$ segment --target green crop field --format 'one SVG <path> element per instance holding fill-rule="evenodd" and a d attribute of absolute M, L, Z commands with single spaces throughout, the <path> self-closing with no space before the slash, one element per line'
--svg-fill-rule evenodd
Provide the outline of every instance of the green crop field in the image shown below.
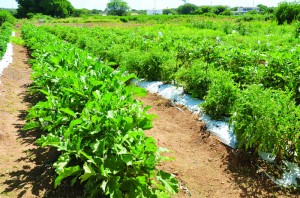
<path fill-rule="evenodd" d="M 142 130 L 151 127 L 151 119 L 131 98 L 132 87 L 124 86 L 132 77 L 123 75 L 125 71 L 150 81 L 162 81 L 182 86 L 186 92 L 197 98 L 206 100 L 202 105 L 205 112 L 213 118 L 222 120 L 229 117 L 238 141 L 238 148 L 271 153 L 279 163 L 286 160 L 299 164 L 300 148 L 299 140 L 300 128 L 300 80 L 300 56 L 299 25 L 295 23 L 278 26 L 275 21 L 246 21 L 241 18 L 227 17 L 214 18 L 204 17 L 165 17 L 154 16 L 153 18 L 137 17 L 133 20 L 128 17 L 126 24 L 120 20 L 101 27 L 94 23 L 92 27 L 52 25 L 52 23 L 38 27 L 24 26 L 23 33 L 28 46 L 33 49 L 34 65 L 34 91 L 43 95 L 45 100 L 39 103 L 31 110 L 28 118 L 32 121 L 24 128 L 29 129 L 37 127 L 48 133 L 37 141 L 44 146 L 53 146 L 64 152 L 55 165 L 57 174 L 56 185 L 64 178 L 71 176 L 84 182 L 89 192 L 96 194 L 101 191 L 106 194 L 146 194 L 177 193 L 176 181 L 171 175 L 155 170 L 157 149 L 153 139 L 144 137 Z M 125 101 L 117 104 L 108 101 Z M 52 41 L 45 48 L 50 36 Z M 72 50 L 76 56 L 68 56 Z M 133 192 L 127 189 L 141 189 Z M 148 158 L 153 159 L 149 165 Z M 99 154 L 99 146 L 103 147 Z"/>
<path fill-rule="evenodd" d="M 299 163 L 299 143 L 298 138 L 299 126 L 299 103 L 300 47 L 299 38 L 297 32 L 300 25 L 296 24 L 278 26 L 275 21 L 255 21 L 247 22 L 229 18 L 212 19 L 205 17 L 199 17 L 181 18 L 180 24 L 172 22 L 174 17 L 171 17 L 169 23 L 164 24 L 156 23 L 152 25 L 144 25 L 137 27 L 92 27 L 45 26 L 41 28 L 83 49 L 87 50 L 104 63 L 114 68 L 123 68 L 141 78 L 149 80 L 158 80 L 183 86 L 187 93 L 191 93 L 195 97 L 206 100 L 202 107 L 206 113 L 216 119 L 223 119 L 223 117 L 230 117 L 231 123 L 234 123 L 234 130 L 238 138 L 240 148 L 254 149 L 259 152 L 264 151 L 277 156 L 278 160 L 290 160 Z"/>
<path fill-rule="evenodd" d="M 30 63 L 32 67 L 30 93 L 38 100 L 28 112 L 26 125 L 23 130 L 39 130 L 41 135 L 36 142 L 42 147 L 53 147 L 59 151 L 59 157 L 53 165 L 56 172 L 54 186 L 58 186 L 67 178 L 74 184 L 81 184 L 85 190 L 84 194 L 88 197 L 170 197 L 178 193 L 180 184 L 175 175 L 161 170 L 157 167 L 163 162 L 171 159 L 162 154 L 170 150 L 158 148 L 155 138 L 146 136 L 144 131 L 151 129 L 155 116 L 147 113 L 149 107 L 144 107 L 142 103 L 136 100 L 136 96 L 146 95 L 146 91 L 131 84 L 132 79 L 143 79 L 149 81 L 160 81 L 182 87 L 186 93 L 204 101 L 201 105 L 203 112 L 215 120 L 228 121 L 237 139 L 237 148 L 258 155 L 263 152 L 269 154 L 275 158 L 274 162 L 280 166 L 289 161 L 300 166 L 300 39 L 299 6 L 298 2 L 281 4 L 276 11 L 271 9 L 264 14 L 255 11 L 249 14 L 235 16 L 225 7 L 216 6 L 208 13 L 203 13 L 209 6 L 196 8 L 191 5 L 192 15 L 184 15 L 180 7 L 176 10 L 168 9 L 169 14 L 150 16 L 146 15 L 122 16 L 113 16 L 83 15 L 87 10 L 75 10 L 72 17 L 65 18 L 72 10 L 71 3 L 65 4 L 66 9 L 51 11 L 46 1 L 39 5 L 37 13 L 26 12 L 26 6 L 18 10 L 19 17 L 32 19 L 21 19 L 17 21 L 22 28 L 22 42 L 30 51 Z M 13 26 L 8 22 L 2 22 L 0 28 L 0 60 L 5 52 Z M 291 9 L 294 17 L 285 16 L 285 11 Z M 114 14 L 113 10 L 108 10 L 108 14 Z M 43 15 L 39 12 L 45 11 L 48 16 Z"/>

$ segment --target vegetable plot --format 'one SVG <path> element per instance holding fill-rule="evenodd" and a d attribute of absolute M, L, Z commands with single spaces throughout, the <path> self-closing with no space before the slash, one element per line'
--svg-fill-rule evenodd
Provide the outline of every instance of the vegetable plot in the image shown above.
<path fill-rule="evenodd" d="M 41 100 L 29 112 L 27 117 L 29 121 L 24 130 L 39 129 L 44 133 L 37 141 L 41 146 L 49 146 L 57 148 L 61 153 L 57 161 L 54 165 L 57 175 L 55 182 L 55 186 L 59 185 L 62 180 L 68 177 L 72 178 L 72 184 L 79 182 L 84 186 L 89 197 L 166 197 L 178 191 L 178 183 L 174 176 L 156 168 L 159 163 L 167 159 L 159 154 L 167 149 L 157 149 L 154 138 L 146 137 L 143 131 L 151 128 L 153 116 L 146 113 L 148 108 L 143 108 L 142 104 L 132 98 L 132 94 L 145 94 L 142 90 L 132 86 L 126 86 L 127 82 L 132 79 L 134 75 L 128 75 L 122 70 L 116 70 L 104 65 L 84 51 L 77 48 L 40 29 L 30 25 L 25 25 L 22 30 L 26 44 L 32 51 L 33 84 L 31 88 L 32 93 L 37 95 Z"/>
<path fill-rule="evenodd" d="M 9 42 L 9 39 L 12 33 L 12 30 L 13 28 L 11 24 L 7 22 L 4 22 L 0 28 L 0 60 L 1 60 L 6 51 L 8 42 Z"/>
<path fill-rule="evenodd" d="M 176 84 L 183 87 L 187 93 L 191 93 L 195 97 L 206 100 L 202 105 L 204 111 L 214 118 L 219 119 L 230 116 L 230 122 L 234 129 L 238 142 L 238 147 L 258 152 L 267 152 L 275 156 L 277 164 L 282 164 L 284 160 L 300 164 L 299 124 L 300 110 L 299 74 L 300 52 L 299 38 L 294 34 L 294 30 L 299 28 L 297 24 L 289 26 L 278 26 L 274 24 L 257 22 L 247 23 L 238 22 L 231 24 L 225 22 L 220 26 L 212 27 L 208 25 L 194 26 L 189 23 L 185 26 L 169 25 L 155 25 L 150 27 L 128 28 L 104 28 L 100 27 L 90 28 L 48 26 L 42 27 L 79 47 L 86 49 L 113 67 L 125 68 L 130 72 L 136 73 L 139 77 L 150 81 L 155 80 Z"/>

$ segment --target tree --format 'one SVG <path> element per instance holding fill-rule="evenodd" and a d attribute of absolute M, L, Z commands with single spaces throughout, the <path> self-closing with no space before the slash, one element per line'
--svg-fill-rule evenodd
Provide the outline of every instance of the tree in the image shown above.
<path fill-rule="evenodd" d="M 284 2 L 280 3 L 276 11 L 275 15 L 279 25 L 284 24 L 282 23 L 286 22 L 289 24 L 293 22 L 295 20 L 300 20 L 300 4 L 297 2 Z"/>
<path fill-rule="evenodd" d="M 4 22 L 8 22 L 12 24 L 15 22 L 15 18 L 14 17 L 9 11 L 5 10 L 0 10 L 0 25 L 1 27 Z"/>
<path fill-rule="evenodd" d="M 87 16 L 92 14 L 92 11 L 89 10 L 85 8 L 81 8 L 83 9 L 75 9 L 73 15 L 75 17 Z"/>
<path fill-rule="evenodd" d="M 177 14 L 175 9 L 163 9 L 163 14 L 167 15 L 171 14 L 172 15 L 176 15 Z"/>
<path fill-rule="evenodd" d="M 259 12 L 263 14 L 267 13 L 268 9 L 268 7 L 262 4 L 258 4 L 257 7 L 259 8 Z"/>
<path fill-rule="evenodd" d="M 231 10 L 229 11 L 238 11 L 238 7 L 233 7 L 229 9 Z"/>
<path fill-rule="evenodd" d="M 195 13 L 200 15 L 210 13 L 214 13 L 215 10 L 214 7 L 210 6 L 200 6 L 195 12 Z"/>
<path fill-rule="evenodd" d="M 179 6 L 177 9 L 178 14 L 194 14 L 194 13 L 198 8 L 198 6 L 193 4 L 187 3 L 186 4 Z"/>
<path fill-rule="evenodd" d="M 214 10 L 213 10 L 216 15 L 221 15 L 227 11 L 228 9 L 228 7 L 227 6 L 217 5 L 219 6 L 214 6 Z"/>
<path fill-rule="evenodd" d="M 107 5 L 108 15 L 112 15 L 123 16 L 128 15 L 130 8 L 127 3 L 128 2 L 126 2 L 122 0 L 110 0 L 110 1 Z"/>
<path fill-rule="evenodd" d="M 93 9 L 91 11 L 92 14 L 100 14 L 101 10 Z"/>
<path fill-rule="evenodd" d="M 69 16 L 73 13 L 74 9 L 74 8 L 68 0 L 16 0 L 19 5 L 17 10 L 18 12 L 18 16 L 22 18 L 26 17 L 28 14 L 33 13 L 31 14 L 41 13 L 45 15 L 49 15 L 53 17 L 65 17 Z"/>

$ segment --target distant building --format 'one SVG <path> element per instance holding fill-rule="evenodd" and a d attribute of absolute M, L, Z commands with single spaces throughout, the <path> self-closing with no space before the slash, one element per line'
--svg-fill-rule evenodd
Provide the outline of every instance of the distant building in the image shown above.
<path fill-rule="evenodd" d="M 240 13 L 246 13 L 250 11 L 259 11 L 259 8 L 257 7 L 238 7 L 238 10 L 235 12 Z"/>
<path fill-rule="evenodd" d="M 145 11 L 147 12 L 147 15 L 158 15 L 163 14 L 163 10 L 158 10 L 152 9 L 154 10 L 149 10 Z"/>

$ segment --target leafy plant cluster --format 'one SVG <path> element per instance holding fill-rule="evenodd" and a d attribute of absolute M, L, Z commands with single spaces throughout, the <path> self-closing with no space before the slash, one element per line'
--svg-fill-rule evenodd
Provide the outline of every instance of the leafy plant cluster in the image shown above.
<path fill-rule="evenodd" d="M 188 92 L 194 96 L 207 100 L 202 105 L 205 111 L 216 119 L 221 119 L 225 116 L 230 116 L 239 141 L 239 147 L 272 153 L 277 156 L 279 162 L 283 159 L 288 159 L 297 162 L 300 155 L 298 148 L 299 131 L 297 127 L 299 96 L 299 76 L 300 46 L 294 32 L 298 24 L 278 26 L 269 22 L 242 22 L 230 23 L 226 21 L 222 24 L 218 24 L 213 21 L 201 22 L 195 27 L 188 23 L 184 26 L 158 25 L 150 27 L 128 28 L 84 28 L 52 26 L 43 28 L 80 47 L 86 49 L 114 68 L 126 68 L 129 72 L 134 72 L 140 77 L 150 80 L 160 80 L 181 85 Z M 259 86 L 255 93 L 253 86 Z M 296 121 L 294 125 L 288 123 Z M 252 96 L 252 100 L 247 99 Z"/>
<path fill-rule="evenodd" d="M 142 94 L 146 92 L 133 86 L 127 86 L 128 81 L 135 77 L 127 74 L 123 69 L 115 70 L 105 65 L 85 51 L 77 48 L 59 39 L 55 36 L 31 25 L 24 25 L 22 31 L 27 46 L 32 50 L 32 75 L 33 83 L 31 87 L 32 94 L 38 95 L 41 101 L 31 108 L 27 117 L 28 122 L 25 126 L 24 130 L 39 129 L 43 134 L 36 142 L 42 146 L 56 147 L 60 154 L 54 166 L 57 173 L 55 181 L 55 186 L 59 185 L 64 178 L 72 178 L 72 184 L 80 182 L 84 186 L 89 197 L 168 197 L 172 193 L 177 192 L 178 184 L 173 175 L 157 169 L 157 164 L 166 159 L 160 153 L 165 150 L 157 148 L 155 141 L 152 137 L 146 137 L 143 131 L 151 128 L 153 116 L 148 114 L 142 104 L 134 99 L 133 94 Z"/>
<path fill-rule="evenodd" d="M 286 22 L 287 23 L 289 24 L 293 22 L 294 21 L 300 21 L 300 1 L 294 1 L 292 2 L 283 2 L 279 3 L 279 5 L 276 11 L 275 15 L 279 25 L 281 25 Z"/>
<path fill-rule="evenodd" d="M 136 73 L 139 77 L 151 80 L 160 80 L 168 82 L 173 82 L 184 87 L 187 92 L 191 93 L 195 96 L 208 99 L 207 93 L 209 83 L 203 84 L 202 80 L 192 80 L 197 73 L 201 73 L 205 76 L 208 70 L 213 70 L 215 72 L 224 70 L 231 73 L 230 78 L 224 78 L 228 83 L 242 88 L 253 83 L 258 84 L 262 84 L 267 88 L 290 90 L 293 92 L 293 97 L 297 102 L 299 97 L 297 78 L 298 79 L 297 69 L 299 64 L 299 47 L 296 39 L 293 34 L 286 31 L 294 28 L 289 26 L 278 27 L 274 24 L 264 23 L 259 22 L 251 23 L 240 22 L 231 24 L 227 22 L 219 25 L 214 21 L 203 21 L 198 23 L 196 30 L 194 26 L 187 25 L 189 28 L 183 26 L 177 27 L 170 25 L 126 29 L 118 28 L 102 28 L 50 27 L 43 27 L 47 30 L 57 35 L 63 39 L 75 44 L 79 47 L 86 49 L 104 61 L 107 61 L 112 67 L 124 67 L 130 72 Z M 289 39 L 284 41 L 281 37 L 281 43 L 276 41 L 277 35 L 282 33 L 283 30 Z M 219 118 L 223 117 L 224 111 L 215 113 L 214 117 Z M 212 77 L 206 76 L 204 81 L 214 81 Z M 266 35 L 261 40 L 257 40 L 257 35 Z M 277 34 L 270 37 L 270 32 Z M 267 24 L 267 28 L 263 29 L 261 28 Z M 228 106 L 220 109 L 232 108 Z M 283 41 L 287 45 L 282 45 Z M 203 86 L 208 87 L 203 90 Z"/>
<path fill-rule="evenodd" d="M 53 17 L 64 18 L 73 14 L 74 10 L 74 8 L 71 3 L 67 0 L 16 0 L 18 4 L 17 15 L 20 18 L 24 18 L 28 17 L 30 18 L 36 14 L 40 13 L 44 15 L 49 15 Z"/>
<path fill-rule="evenodd" d="M 12 31 L 13 29 L 12 24 L 9 23 L 9 22 L 5 22 L 1 25 L 0 30 L 0 60 L 1 60 L 7 49 L 7 45 L 9 41 L 10 35 L 11 37 Z"/>
<path fill-rule="evenodd" d="M 300 107 L 296 105 L 292 99 L 291 101 L 292 94 L 279 90 L 266 89 L 261 85 L 252 84 L 246 90 L 245 88 L 236 100 L 234 107 L 235 114 L 231 118 L 231 122 L 234 126 L 234 131 L 237 136 L 239 147 L 249 149 L 254 149 L 259 152 L 261 151 L 270 153 L 275 156 L 278 163 L 282 162 L 283 159 L 295 162 L 299 164 L 300 144 L 299 138 L 300 124 Z"/>
<path fill-rule="evenodd" d="M 0 25 L 1 27 L 3 23 L 7 22 L 13 24 L 14 24 L 15 20 L 16 20 L 14 16 L 12 15 L 10 11 L 6 10 L 1 10 L 0 8 Z"/>

